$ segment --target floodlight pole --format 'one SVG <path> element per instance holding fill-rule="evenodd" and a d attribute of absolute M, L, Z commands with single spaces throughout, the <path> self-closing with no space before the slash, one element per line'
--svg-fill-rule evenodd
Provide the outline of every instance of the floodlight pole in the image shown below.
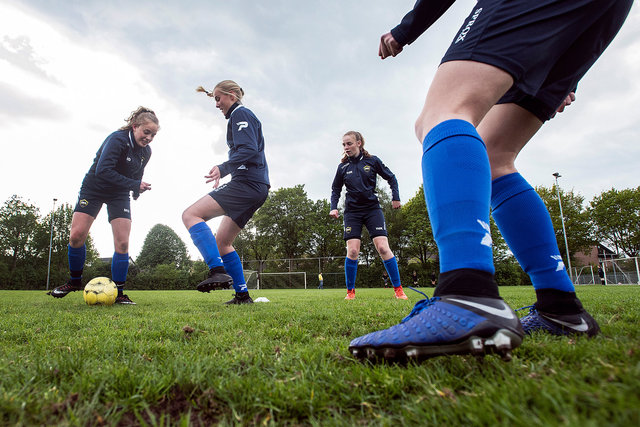
<path fill-rule="evenodd" d="M 571 280 L 573 283 L 573 278 L 570 259 L 568 244 L 562 207 L 560 192 L 559 193 L 558 178 L 562 176 L 557 172 L 553 173 L 553 175 L 555 178 L 557 195 L 559 204 L 564 239 L 569 273 Z"/>
<path fill-rule="evenodd" d="M 50 240 L 49 251 L 48 263 L 47 274 L 46 290 L 50 289 L 49 288 L 50 276 L 50 265 L 51 261 L 52 245 L 53 229 L 54 225 L 55 209 L 55 204 L 57 200 L 57 198 L 53 198 L 53 206 L 51 222 Z"/>

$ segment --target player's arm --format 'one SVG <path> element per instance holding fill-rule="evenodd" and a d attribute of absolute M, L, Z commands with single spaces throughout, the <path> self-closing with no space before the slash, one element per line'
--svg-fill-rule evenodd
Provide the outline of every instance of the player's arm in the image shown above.
<path fill-rule="evenodd" d="M 398 183 L 396 177 L 391 171 L 380 159 L 376 157 L 376 171 L 382 178 L 386 180 L 390 187 L 392 194 L 392 207 L 395 209 L 399 209 L 401 206 L 399 191 Z"/>
<path fill-rule="evenodd" d="M 142 179 L 146 165 L 147 165 L 152 153 L 151 147 L 147 146 L 148 153 L 144 158 L 143 163 L 139 171 L 134 175 L 133 179 L 140 180 L 140 185 L 137 191 L 135 189 L 133 192 L 133 200 L 137 200 L 140 194 L 148 190 L 151 190 L 151 184 L 146 182 L 142 181 Z"/>
<path fill-rule="evenodd" d="M 96 177 L 107 186 L 112 187 L 117 187 L 131 191 L 138 191 L 141 183 L 141 179 L 132 179 L 118 172 L 116 168 L 120 156 L 128 150 L 128 141 L 121 140 L 112 134 L 107 139 L 104 144 L 96 169 Z"/>
<path fill-rule="evenodd" d="M 395 56 L 401 52 L 404 46 L 412 43 L 445 13 L 456 0 L 418 0 L 411 11 L 405 15 L 401 22 L 388 33 L 381 36 L 379 51 L 379 56 L 383 59 L 389 56 Z"/>
<path fill-rule="evenodd" d="M 337 171 L 332 184 L 332 190 L 330 204 L 330 211 L 329 215 L 335 218 L 339 218 L 339 212 L 337 208 L 338 203 L 342 189 L 343 185 L 343 177 L 341 171 L 341 164 Z"/>

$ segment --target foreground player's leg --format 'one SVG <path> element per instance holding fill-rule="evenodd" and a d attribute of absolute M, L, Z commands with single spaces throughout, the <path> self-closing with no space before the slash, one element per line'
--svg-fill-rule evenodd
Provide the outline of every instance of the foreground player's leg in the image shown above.
<path fill-rule="evenodd" d="M 493 278 L 493 265 L 489 227 L 490 169 L 484 145 L 471 123 L 452 119 L 435 127 L 425 138 L 423 161 L 424 190 L 435 239 L 438 245 L 441 269 L 440 281 L 432 299 L 418 302 L 411 313 L 398 325 L 357 338 L 350 343 L 350 350 L 358 358 L 419 359 L 445 354 L 483 354 L 496 351 L 508 359 L 511 350 L 521 344 L 523 333 L 518 318 L 510 307 L 499 297 L 497 286 Z"/>
<path fill-rule="evenodd" d="M 525 333 L 531 333 L 537 329 L 559 335 L 574 333 L 592 336 L 598 333 L 599 329 L 596 321 L 584 309 L 576 294 L 561 257 L 551 219 L 544 203 L 529 183 L 517 172 L 514 162 L 519 152 L 543 124 L 530 112 L 514 104 L 500 104 L 491 109 L 478 128 L 487 145 L 493 176 L 491 201 L 494 219 L 502 235 L 525 272 L 529 274 L 537 296 L 537 301 L 528 315 L 521 319 Z"/>

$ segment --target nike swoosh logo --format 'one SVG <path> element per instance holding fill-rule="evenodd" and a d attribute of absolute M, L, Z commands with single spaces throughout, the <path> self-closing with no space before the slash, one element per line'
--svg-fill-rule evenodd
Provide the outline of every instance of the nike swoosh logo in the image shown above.
<path fill-rule="evenodd" d="M 578 325 L 566 322 L 546 316 L 542 316 L 552 321 L 579 332 L 586 332 L 588 329 L 588 325 L 585 320 L 581 317 L 581 323 Z"/>
<path fill-rule="evenodd" d="M 514 319 L 515 315 L 511 309 L 505 304 L 503 308 L 501 309 L 496 308 L 486 305 L 470 301 L 456 299 L 454 298 L 448 298 L 449 301 L 453 301 L 474 307 L 478 309 L 482 310 L 494 315 L 507 319 Z"/>

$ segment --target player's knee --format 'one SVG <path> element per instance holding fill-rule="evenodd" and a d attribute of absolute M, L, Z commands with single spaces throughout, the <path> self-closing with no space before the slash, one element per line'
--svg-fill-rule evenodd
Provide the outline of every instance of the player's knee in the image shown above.
<path fill-rule="evenodd" d="M 128 241 L 116 241 L 114 242 L 115 252 L 122 253 L 128 253 Z"/>
<path fill-rule="evenodd" d="M 76 248 L 82 246 L 85 242 L 85 238 L 83 233 L 80 233 L 76 232 L 72 229 L 70 233 L 69 239 L 69 243 L 72 247 Z"/>
<path fill-rule="evenodd" d="M 182 215 L 182 219 L 183 223 L 187 229 L 188 229 L 196 223 L 196 216 L 191 212 L 190 208 L 188 208 L 183 211 Z"/>
<path fill-rule="evenodd" d="M 359 251 L 353 248 L 348 248 L 347 253 L 347 257 L 351 259 L 357 259 L 358 255 L 359 255 Z"/>

